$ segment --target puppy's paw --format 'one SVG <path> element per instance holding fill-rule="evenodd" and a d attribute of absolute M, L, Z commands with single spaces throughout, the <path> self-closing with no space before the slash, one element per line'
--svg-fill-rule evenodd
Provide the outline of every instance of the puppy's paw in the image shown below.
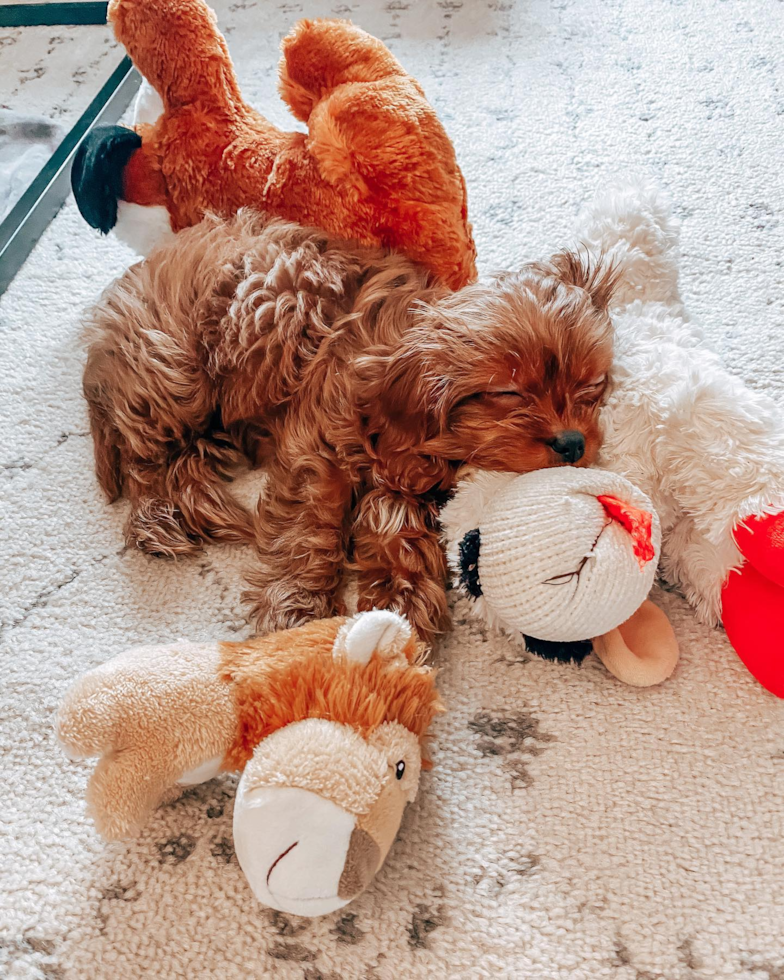
<path fill-rule="evenodd" d="M 309 591 L 287 582 L 279 582 L 249 589 L 243 595 L 243 599 L 251 605 L 251 617 L 259 634 L 265 634 L 285 629 L 301 626 L 313 620 L 331 617 L 341 611 L 335 597 L 330 594 Z"/>
<path fill-rule="evenodd" d="M 137 547 L 144 552 L 156 557 L 175 558 L 196 553 L 202 548 L 202 540 L 186 531 L 182 516 L 177 507 L 170 501 L 158 498 L 147 498 L 139 503 L 132 512 L 126 525 L 125 536 L 128 545 Z"/>

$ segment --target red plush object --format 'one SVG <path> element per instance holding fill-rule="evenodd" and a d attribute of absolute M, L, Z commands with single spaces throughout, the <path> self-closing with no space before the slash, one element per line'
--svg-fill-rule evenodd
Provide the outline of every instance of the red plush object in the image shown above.
<path fill-rule="evenodd" d="M 777 514 L 751 518 L 735 529 L 734 536 L 737 545 L 747 561 L 762 575 L 776 584 L 784 588 L 784 512 Z M 784 605 L 781 610 L 784 616 Z"/>
<path fill-rule="evenodd" d="M 735 530 L 735 541 L 747 561 L 739 570 L 731 572 L 722 591 L 722 619 L 729 639 L 742 661 L 755 678 L 768 690 L 779 697 L 784 698 L 784 512 L 774 515 L 751 518 Z"/>

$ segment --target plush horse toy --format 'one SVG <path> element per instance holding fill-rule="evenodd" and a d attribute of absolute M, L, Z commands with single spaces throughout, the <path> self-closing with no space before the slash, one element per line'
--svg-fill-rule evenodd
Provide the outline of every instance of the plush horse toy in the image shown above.
<path fill-rule="evenodd" d="M 363 891 L 379 870 L 396 835 L 405 805 L 416 797 L 422 761 L 422 742 L 436 713 L 443 710 L 434 683 L 434 672 L 420 663 L 425 651 L 405 619 L 390 611 L 370 611 L 349 618 L 333 618 L 242 642 L 181 643 L 132 649 L 83 675 L 67 693 L 56 718 L 57 738 L 70 759 L 100 757 L 87 789 L 88 808 L 100 833 L 109 840 L 137 835 L 156 807 L 179 796 L 185 787 L 207 781 L 223 771 L 241 772 L 234 812 L 234 839 L 237 858 L 257 899 L 274 909 L 303 916 L 322 915 L 339 908 Z"/>
<path fill-rule="evenodd" d="M 308 125 L 308 134 L 280 131 L 242 99 L 223 35 L 217 30 L 215 14 L 202 0 L 110 0 L 107 19 L 146 82 L 137 101 L 136 131 L 119 126 L 97 128 L 80 147 L 72 172 L 72 184 L 79 209 L 90 224 L 105 233 L 112 229 L 144 255 L 167 235 L 198 222 L 207 211 L 228 217 L 247 205 L 308 226 L 313 225 L 364 244 L 394 248 L 421 263 L 455 290 L 475 277 L 475 248 L 468 222 L 465 184 L 451 143 L 417 80 L 408 75 L 382 42 L 344 20 L 302 20 L 283 41 L 279 88 L 295 117 Z"/>

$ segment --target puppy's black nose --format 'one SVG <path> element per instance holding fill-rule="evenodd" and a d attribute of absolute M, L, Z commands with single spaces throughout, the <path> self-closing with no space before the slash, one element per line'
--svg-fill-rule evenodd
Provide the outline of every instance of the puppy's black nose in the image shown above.
<path fill-rule="evenodd" d="M 572 464 L 581 459 L 585 451 L 585 439 L 583 434 L 576 430 L 568 430 L 559 434 L 555 439 L 551 440 L 548 444 L 558 455 L 562 456 L 566 463 Z"/>

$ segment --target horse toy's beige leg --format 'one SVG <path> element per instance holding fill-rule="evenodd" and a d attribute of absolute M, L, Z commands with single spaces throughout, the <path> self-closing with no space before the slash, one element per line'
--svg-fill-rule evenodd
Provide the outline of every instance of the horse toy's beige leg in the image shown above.
<path fill-rule="evenodd" d="M 594 650 L 609 672 L 622 681 L 632 686 L 647 687 L 661 683 L 671 675 L 679 659 L 679 648 L 673 629 L 665 613 L 647 599 L 633 616 L 614 630 L 593 639 Z"/>

